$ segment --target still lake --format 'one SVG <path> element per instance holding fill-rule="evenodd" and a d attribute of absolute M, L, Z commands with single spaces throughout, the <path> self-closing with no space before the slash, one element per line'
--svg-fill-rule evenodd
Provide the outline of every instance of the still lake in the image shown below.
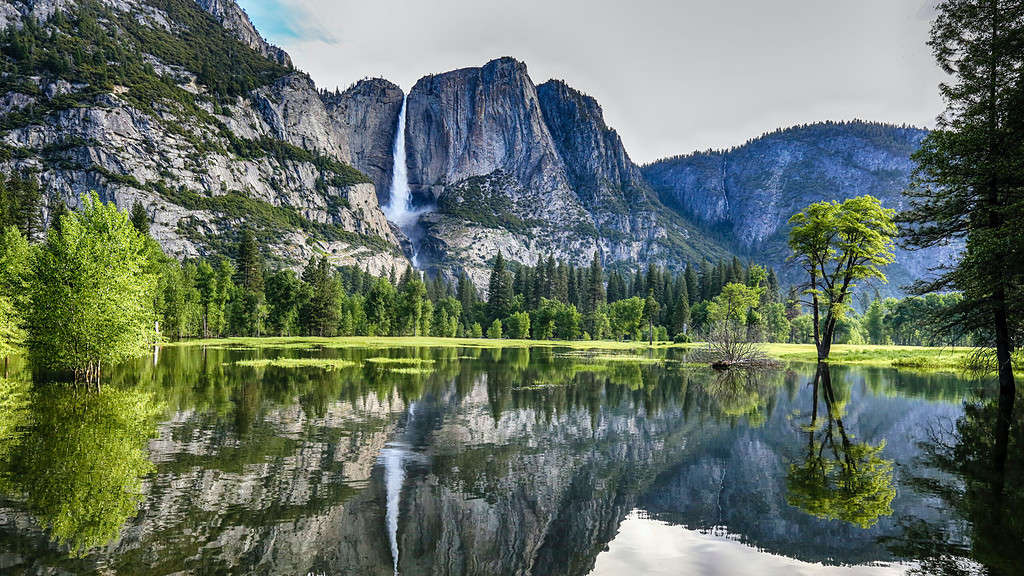
<path fill-rule="evenodd" d="M 685 364 L 684 352 L 581 351 L 568 348 L 412 348 L 332 345 L 171 347 L 109 375 L 100 394 L 30 382 L 18 364 L 0 386 L 0 574 L 446 574 L 477 575 L 797 574 L 1014 573 L 1020 551 L 1019 494 L 996 498 L 956 471 L 955 460 L 989 438 L 990 413 L 983 385 L 951 374 L 834 365 L 819 383 L 813 365 L 793 364 L 774 372 L 724 375 Z M 993 507 L 1012 517 L 1013 530 L 991 529 Z"/>

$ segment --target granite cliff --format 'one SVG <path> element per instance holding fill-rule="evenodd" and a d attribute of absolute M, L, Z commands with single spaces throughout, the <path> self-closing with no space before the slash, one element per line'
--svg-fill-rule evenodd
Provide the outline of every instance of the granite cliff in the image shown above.
<path fill-rule="evenodd" d="M 312 254 L 326 253 L 338 264 L 358 264 L 378 273 L 407 266 L 398 235 L 381 212 L 374 185 L 382 176 L 372 169 L 379 151 L 362 136 L 380 114 L 389 125 L 386 106 L 379 106 L 374 81 L 365 81 L 340 95 L 321 94 L 307 75 L 294 69 L 287 54 L 262 39 L 240 7 L 231 0 L 162 0 L 74 1 L 32 0 L 0 2 L 0 19 L 5 27 L 0 94 L 0 145 L 3 170 L 35 173 L 48 197 L 42 219 L 61 201 L 74 208 L 89 190 L 127 209 L 139 201 L 152 217 L 152 234 L 168 252 L 180 258 L 229 251 L 241 226 L 255 227 L 271 260 L 300 267 Z"/>
<path fill-rule="evenodd" d="M 594 100 L 557 81 L 535 86 L 523 62 L 503 57 L 478 68 L 468 68 L 421 78 L 408 95 L 406 134 L 411 191 L 420 204 L 436 204 L 436 211 L 422 218 L 427 238 L 426 255 L 442 271 L 465 269 L 480 284 L 486 281 L 488 262 L 499 249 L 507 258 L 530 264 L 548 256 L 583 264 L 599 252 L 609 267 L 619 264 L 634 267 L 652 260 L 677 267 L 689 259 L 725 255 L 725 250 L 704 238 L 680 216 L 664 210 L 627 155 L 614 131 L 605 126 L 601 110 Z"/>

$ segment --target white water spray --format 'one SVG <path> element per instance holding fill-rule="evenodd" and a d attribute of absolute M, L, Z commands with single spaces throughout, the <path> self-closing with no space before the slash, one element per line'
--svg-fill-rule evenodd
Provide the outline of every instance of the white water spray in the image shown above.
<path fill-rule="evenodd" d="M 398 543 L 398 523 L 402 488 L 404 484 L 406 474 L 405 463 L 410 453 L 408 445 L 400 442 L 392 442 L 381 450 L 379 461 L 384 465 L 384 475 L 386 502 L 385 517 L 393 563 L 394 575 L 398 575 L 399 552 Z M 409 406 L 406 427 L 408 431 L 413 419 L 415 406 L 413 402 Z"/>
<path fill-rule="evenodd" d="M 403 97 L 393 148 L 393 161 L 392 180 L 388 203 L 383 209 L 386 218 L 398 226 L 409 239 L 412 245 L 412 263 L 414 267 L 418 267 L 419 246 L 422 239 L 422 231 L 418 224 L 420 215 L 429 211 L 429 208 L 414 208 L 408 180 L 405 132 L 406 130 L 406 108 L 407 98 Z"/>

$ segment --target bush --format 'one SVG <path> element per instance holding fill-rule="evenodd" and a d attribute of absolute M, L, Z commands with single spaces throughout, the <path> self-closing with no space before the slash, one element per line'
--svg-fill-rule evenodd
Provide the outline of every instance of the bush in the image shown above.
<path fill-rule="evenodd" d="M 673 338 L 673 342 L 678 343 L 691 343 L 692 341 L 689 335 L 685 333 L 681 332 L 676 334 Z"/>

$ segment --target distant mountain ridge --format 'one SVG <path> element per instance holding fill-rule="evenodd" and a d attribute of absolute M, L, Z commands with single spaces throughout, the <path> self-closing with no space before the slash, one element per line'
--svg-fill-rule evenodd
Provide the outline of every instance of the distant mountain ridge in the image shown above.
<path fill-rule="evenodd" d="M 842 200 L 868 193 L 880 199 L 884 206 L 898 210 L 906 206 L 902 192 L 908 185 L 914 166 L 911 156 L 928 132 L 917 128 L 859 121 L 818 123 L 777 130 L 729 150 L 697 153 L 660 160 L 644 166 L 643 174 L 665 204 L 696 222 L 706 234 L 720 240 L 735 253 L 776 266 L 783 273 L 783 280 L 796 281 L 803 279 L 794 267 L 786 264 L 788 219 L 810 203 L 823 200 Z M 883 291 L 891 293 L 914 280 L 926 276 L 930 268 L 952 257 L 958 248 L 950 246 L 912 252 L 896 248 L 897 262 L 888 268 L 890 283 Z"/>

